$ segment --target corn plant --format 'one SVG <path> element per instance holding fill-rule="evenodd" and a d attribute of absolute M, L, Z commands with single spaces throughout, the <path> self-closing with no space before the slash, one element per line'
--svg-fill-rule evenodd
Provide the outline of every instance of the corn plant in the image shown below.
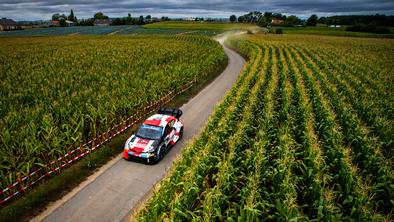
<path fill-rule="evenodd" d="M 227 40 L 229 45 L 246 57 L 249 61 L 239 80 L 218 108 L 200 137 L 184 150 L 182 158 L 172 168 L 169 176 L 157 187 L 153 196 L 135 218 L 141 221 L 171 220 L 182 221 L 301 221 L 307 220 L 326 221 L 356 220 L 361 221 L 388 221 L 393 219 L 393 197 L 392 146 L 393 74 L 392 60 L 394 48 L 391 40 L 364 39 L 293 35 L 286 36 L 268 35 L 247 35 Z"/>
<path fill-rule="evenodd" d="M 197 36 L 140 36 L 136 37 L 118 36 L 97 37 L 73 36 L 72 37 L 2 38 L 2 46 L 0 50 L 0 105 L 0 187 L 4 188 L 37 169 L 48 170 L 48 162 L 56 159 L 86 142 L 106 132 L 113 126 L 123 121 L 126 116 L 130 116 L 139 108 L 146 106 L 195 79 L 202 81 L 217 70 L 226 58 L 221 46 L 215 41 L 207 37 Z"/>

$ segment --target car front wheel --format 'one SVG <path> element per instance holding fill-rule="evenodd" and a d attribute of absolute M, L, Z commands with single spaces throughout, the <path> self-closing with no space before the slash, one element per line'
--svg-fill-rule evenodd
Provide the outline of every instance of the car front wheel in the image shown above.
<path fill-rule="evenodd" d="M 163 151 L 162 151 L 164 147 L 163 146 L 159 148 L 157 152 L 153 162 L 151 163 L 155 164 L 159 162 L 162 158 Z"/>
<path fill-rule="evenodd" d="M 184 128 L 182 126 L 179 133 L 179 141 L 183 136 L 183 132 Z"/>

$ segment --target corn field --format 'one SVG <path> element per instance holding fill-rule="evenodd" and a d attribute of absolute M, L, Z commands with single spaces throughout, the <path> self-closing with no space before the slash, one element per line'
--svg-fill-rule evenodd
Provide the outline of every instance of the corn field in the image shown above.
<path fill-rule="evenodd" d="M 217 108 L 204 130 L 183 152 L 182 158 L 175 163 L 168 176 L 156 187 L 153 195 L 135 217 L 140 221 L 302 221 L 310 220 L 325 221 L 381 221 L 393 219 L 394 189 L 393 163 L 394 53 L 394 40 L 292 35 L 245 35 L 226 42 L 249 59 L 248 63 L 236 84 Z"/>
<path fill-rule="evenodd" d="M 90 37 L 59 37 L 1 38 L 0 61 L 0 187 L 5 188 L 24 177 L 37 168 L 47 169 L 49 161 L 56 159 L 83 143 L 99 135 L 131 114 L 139 108 L 146 106 L 195 79 L 202 80 L 219 69 L 226 58 L 221 46 L 215 41 L 207 37 L 187 36 L 140 36 L 136 37 L 124 36 Z"/>

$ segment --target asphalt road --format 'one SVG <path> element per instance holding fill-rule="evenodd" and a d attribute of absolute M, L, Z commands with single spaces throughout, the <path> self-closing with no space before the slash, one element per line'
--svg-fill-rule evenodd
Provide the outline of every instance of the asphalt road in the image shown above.
<path fill-rule="evenodd" d="M 165 174 L 172 164 L 173 160 L 179 155 L 181 150 L 192 137 L 197 136 L 206 123 L 214 108 L 222 99 L 227 91 L 233 86 L 245 63 L 244 59 L 239 55 L 233 51 L 225 47 L 224 49 L 229 58 L 229 62 L 227 68 L 212 83 L 207 86 L 197 95 L 181 107 L 183 114 L 181 120 L 185 126 L 184 136 L 158 164 L 152 166 L 128 161 L 121 158 L 121 155 L 114 160 L 110 162 L 106 169 L 94 175 L 94 179 L 86 183 L 71 195 L 48 209 L 44 213 L 32 220 L 55 221 L 92 221 L 96 222 L 105 221 L 121 221 L 130 211 L 151 189 Z M 223 38 L 217 40 L 223 43 Z"/>

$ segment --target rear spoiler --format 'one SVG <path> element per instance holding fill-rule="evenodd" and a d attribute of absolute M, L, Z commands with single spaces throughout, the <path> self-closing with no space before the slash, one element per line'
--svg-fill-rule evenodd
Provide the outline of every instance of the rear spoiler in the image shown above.
<path fill-rule="evenodd" d="M 163 107 L 158 110 L 158 114 L 168 115 L 176 117 L 178 119 L 182 116 L 183 112 L 179 109 L 173 108 L 167 108 Z"/>

